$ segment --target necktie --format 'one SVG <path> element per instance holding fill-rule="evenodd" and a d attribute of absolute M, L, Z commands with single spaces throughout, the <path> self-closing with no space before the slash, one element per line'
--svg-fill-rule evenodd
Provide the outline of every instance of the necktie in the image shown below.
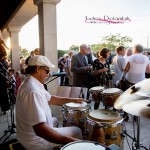
<path fill-rule="evenodd" d="M 86 56 L 83 56 L 84 60 L 86 66 L 88 66 L 88 62 L 87 61 Z"/>

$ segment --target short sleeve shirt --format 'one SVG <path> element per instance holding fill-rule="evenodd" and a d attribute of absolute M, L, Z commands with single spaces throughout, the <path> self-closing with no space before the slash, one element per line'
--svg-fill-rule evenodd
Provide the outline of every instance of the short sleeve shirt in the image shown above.
<path fill-rule="evenodd" d="M 16 125 L 17 131 L 17 137 L 20 142 L 28 145 L 41 145 L 41 148 L 45 140 L 36 135 L 33 129 L 33 126 L 40 123 L 45 122 L 49 127 L 53 127 L 53 122 L 52 117 L 51 110 L 48 104 L 49 99 L 50 101 L 51 96 L 44 88 L 43 84 L 40 83 L 37 79 L 32 76 L 28 76 L 20 87 L 18 91 L 16 102 L 16 119 L 17 127 Z"/>
<path fill-rule="evenodd" d="M 129 82 L 133 83 L 137 83 L 145 79 L 145 74 L 146 68 L 149 63 L 149 61 L 148 57 L 144 55 L 141 53 L 136 53 L 138 54 L 134 54 L 130 56 L 128 62 L 129 60 L 130 65 L 130 69 L 129 70 L 126 74 L 126 78 Z"/>

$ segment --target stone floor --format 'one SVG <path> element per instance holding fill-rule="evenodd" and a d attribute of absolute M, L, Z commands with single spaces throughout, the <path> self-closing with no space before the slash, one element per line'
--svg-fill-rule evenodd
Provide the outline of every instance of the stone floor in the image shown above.
<path fill-rule="evenodd" d="M 147 148 L 147 150 L 150 150 L 150 119 L 142 117 L 140 117 L 141 122 L 140 125 L 140 142 L 142 145 L 143 146 Z M 9 126 L 11 126 L 10 113 L 10 111 L 9 111 L 4 115 L 1 111 L 0 114 L 0 136 L 1 138 L 4 134 L 4 131 L 8 129 L 9 128 L 10 130 Z M 132 116 L 130 116 L 129 121 L 124 123 L 124 129 L 126 129 L 127 133 L 128 134 L 133 137 L 134 133 L 134 129 L 136 133 L 137 129 L 132 127 L 134 126 L 133 125 Z M 52 111 L 54 116 L 58 117 L 60 121 L 60 126 L 62 126 L 62 107 L 58 106 L 51 106 Z M 132 142 L 134 144 L 129 136 L 125 136 L 124 141 L 124 150 L 133 150 L 132 147 Z M 15 134 L 11 134 L 8 140 L 15 138 L 16 136 Z M 11 133 L 9 131 L 8 133 L 4 138 L 0 140 L 0 143 L 2 143 L 6 137 Z M 92 108 L 93 110 L 93 102 L 90 104 Z M 140 148 L 140 150 L 144 150 L 146 148 Z M 100 108 L 103 108 L 103 106 L 100 106 Z M 136 122 L 135 125 L 136 127 Z M 15 131 L 15 128 L 14 129 Z"/>

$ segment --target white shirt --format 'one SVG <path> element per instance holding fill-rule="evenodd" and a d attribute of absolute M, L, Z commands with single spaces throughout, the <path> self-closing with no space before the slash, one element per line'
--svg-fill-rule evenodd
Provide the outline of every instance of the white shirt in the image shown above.
<path fill-rule="evenodd" d="M 126 63 L 126 61 L 123 56 L 117 54 L 114 58 L 113 61 L 113 68 L 112 66 L 114 73 L 115 71 L 115 76 L 113 76 L 113 81 L 115 85 L 117 81 L 121 79 L 123 71 L 125 67 Z"/>
<path fill-rule="evenodd" d="M 130 56 L 125 55 L 124 58 L 126 62 L 126 65 L 128 61 Z"/>
<path fill-rule="evenodd" d="M 145 74 L 146 68 L 149 63 L 149 61 L 148 57 L 144 55 L 141 53 L 136 53 L 138 54 L 134 54 L 130 56 L 128 62 L 129 60 L 130 65 L 130 69 L 129 70 L 126 74 L 126 78 L 129 82 L 133 83 L 137 83 L 145 79 Z"/>
<path fill-rule="evenodd" d="M 48 104 L 49 99 L 50 101 L 51 96 L 44 88 L 43 84 L 40 83 L 37 79 L 32 76 L 29 76 L 28 74 L 28 76 L 20 87 L 18 91 L 16 102 L 16 112 L 17 134 L 17 138 L 21 144 L 25 147 L 26 150 L 39 150 L 44 149 L 45 145 L 48 145 L 49 142 L 48 142 L 42 138 L 36 135 L 33 129 L 33 126 L 44 121 L 48 126 L 53 127 L 53 123 L 52 116 L 50 108 Z"/>

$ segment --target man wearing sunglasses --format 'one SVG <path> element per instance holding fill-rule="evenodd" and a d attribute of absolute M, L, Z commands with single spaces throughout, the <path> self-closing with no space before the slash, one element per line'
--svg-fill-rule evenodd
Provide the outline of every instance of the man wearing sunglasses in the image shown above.
<path fill-rule="evenodd" d="M 84 102 L 82 101 L 86 102 L 88 101 L 80 98 L 66 98 L 54 96 L 52 96 L 45 90 L 43 85 L 50 72 L 50 68 L 54 68 L 54 65 L 49 61 L 47 57 L 39 55 L 35 55 L 29 59 L 27 68 L 25 69 L 27 76 L 27 77 L 19 88 L 16 101 L 16 116 L 17 138 L 18 140 L 23 146 L 26 150 L 45 150 L 53 147 L 59 144 L 66 144 L 75 141 L 81 140 L 82 138 L 82 134 L 81 130 L 77 127 L 64 127 L 58 128 L 54 127 L 56 126 L 57 119 L 53 117 L 49 105 L 62 105 L 69 102 L 73 102 L 77 103 Z"/>

